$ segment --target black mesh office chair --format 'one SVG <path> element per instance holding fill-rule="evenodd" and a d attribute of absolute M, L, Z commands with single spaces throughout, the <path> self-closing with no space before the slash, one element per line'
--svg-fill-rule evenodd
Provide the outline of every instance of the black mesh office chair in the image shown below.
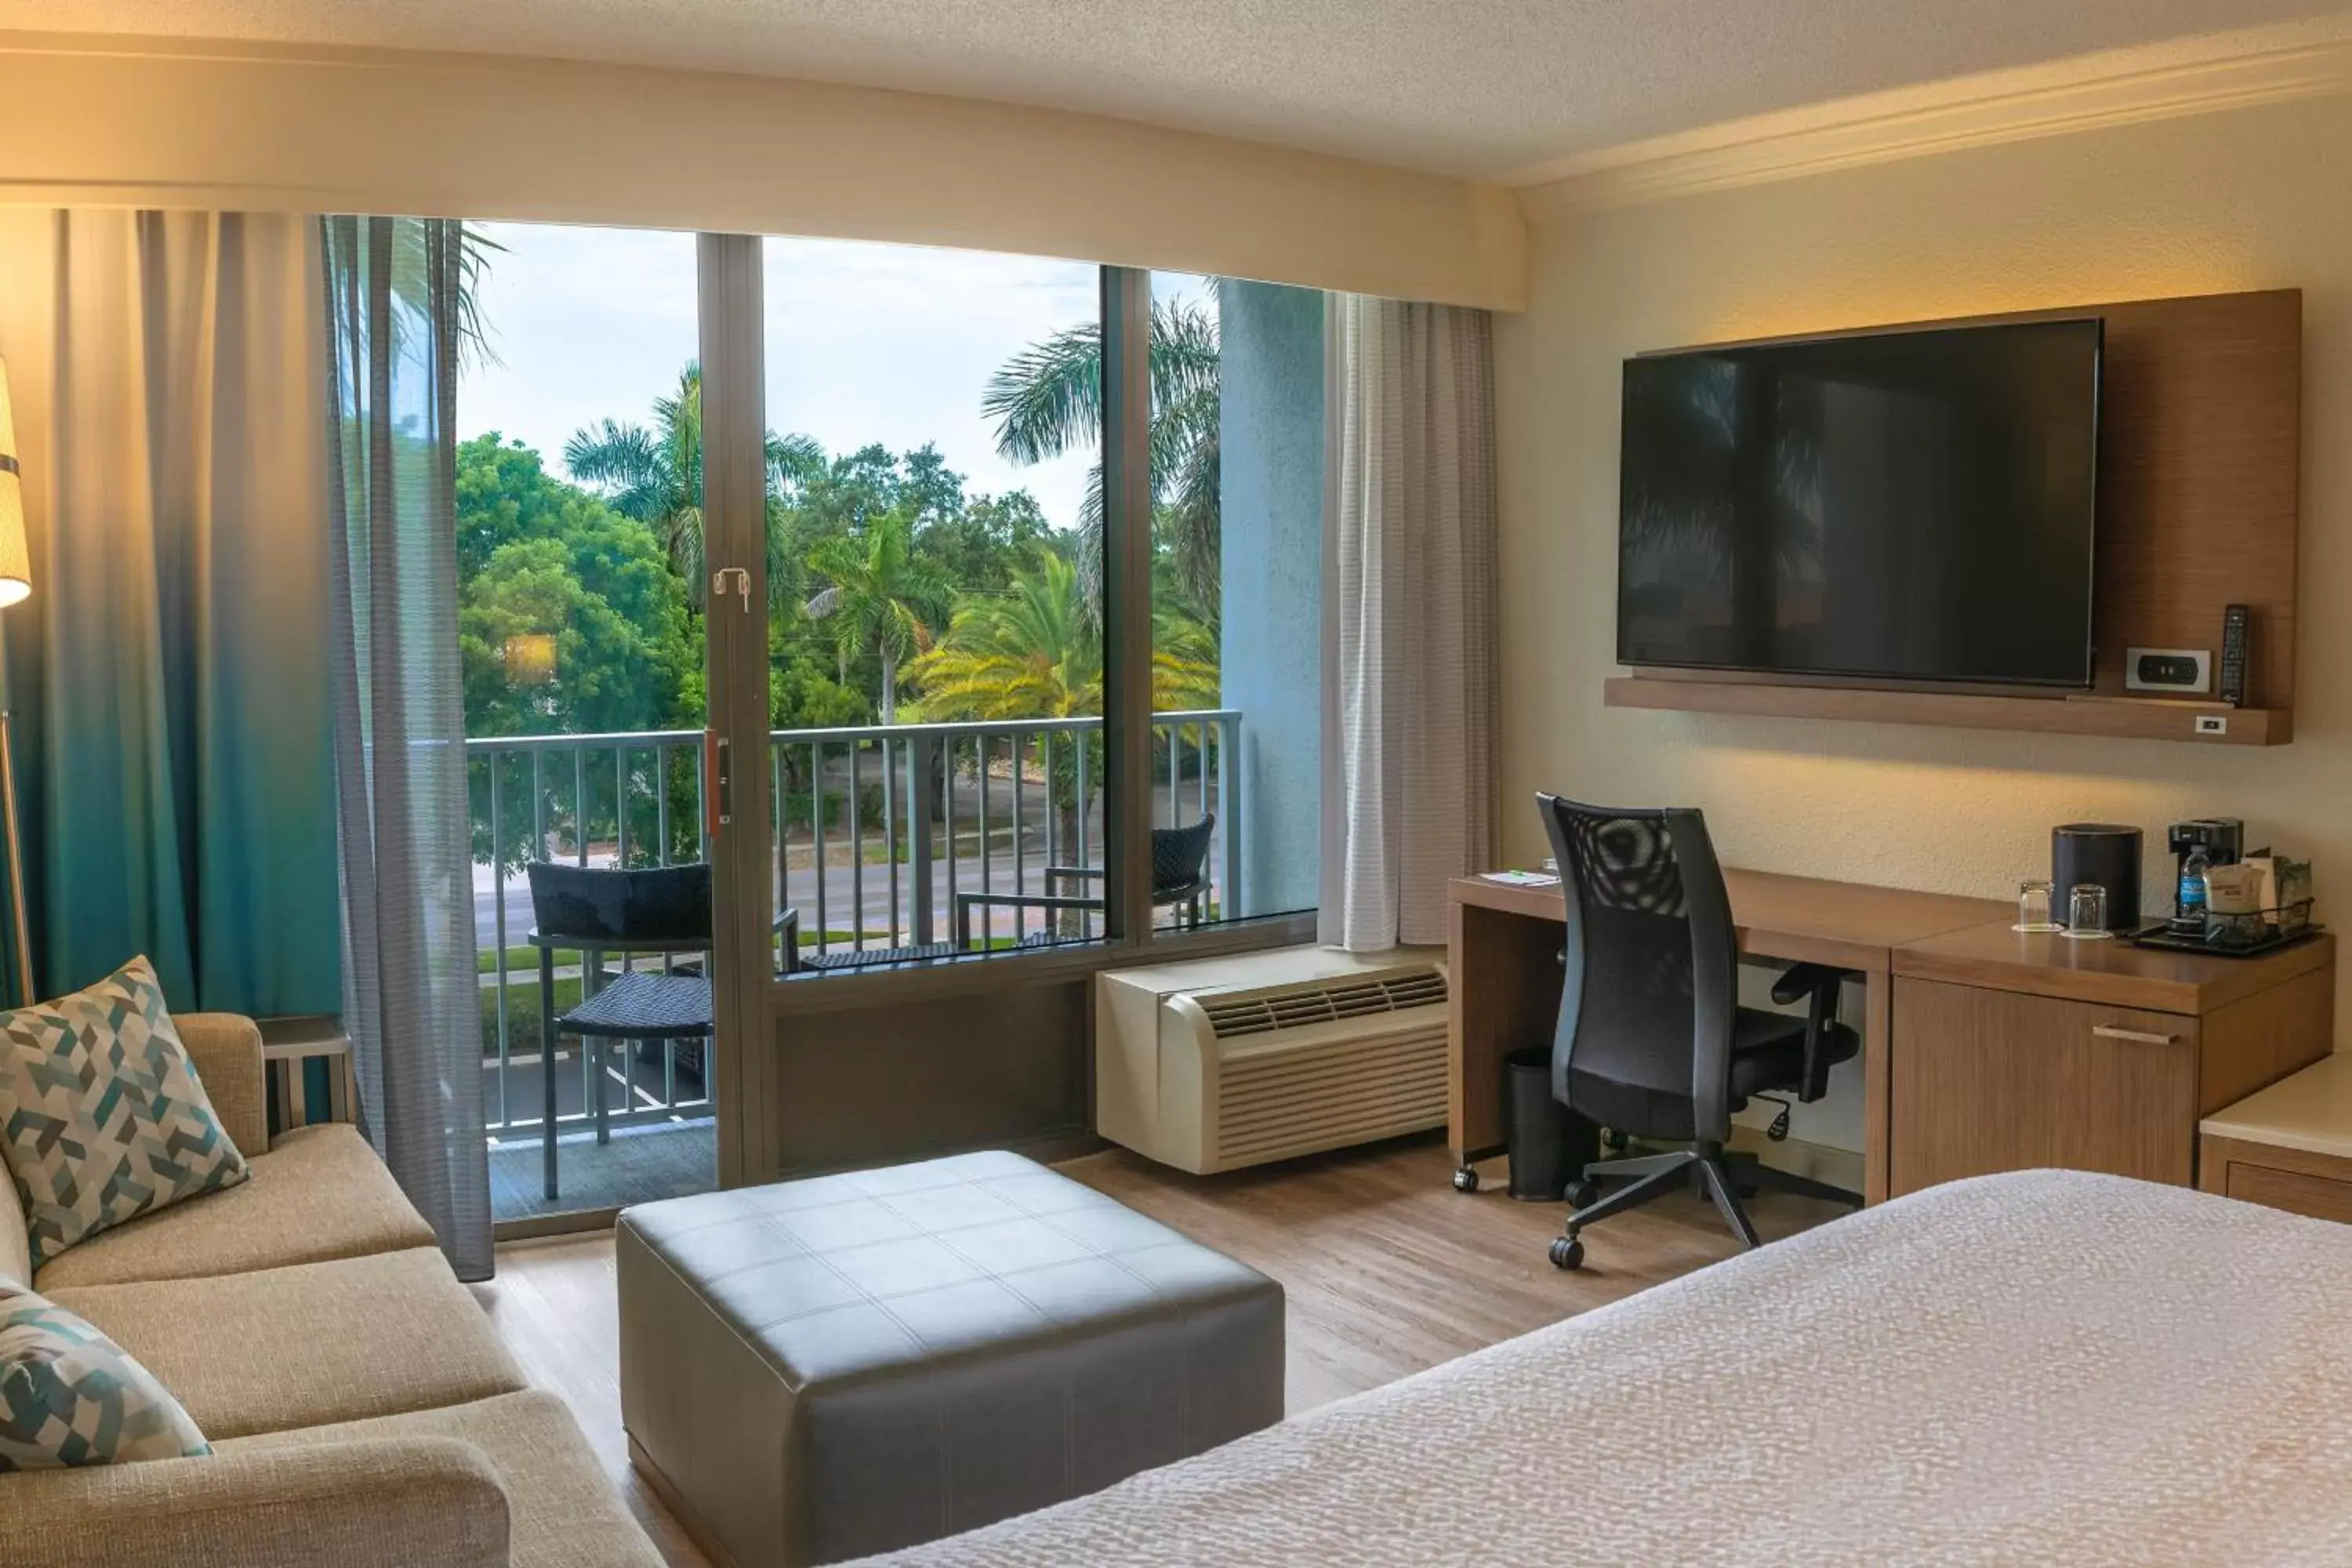
<path fill-rule="evenodd" d="M 1573 1110 L 1619 1134 L 1686 1145 L 1673 1152 L 1592 1163 L 1570 1195 L 1571 1210 L 1549 1256 L 1556 1267 L 1576 1268 L 1583 1259 L 1582 1227 L 1690 1185 L 1706 1194 L 1746 1246 L 1759 1241 L 1740 1204 L 1740 1191 L 1766 1188 L 1858 1204 L 1856 1195 L 1726 1152 L 1731 1116 L 1753 1095 L 1778 1090 L 1818 1100 L 1832 1066 L 1857 1054 L 1860 1037 L 1834 1020 L 1843 971 L 1806 963 L 1783 973 L 1772 994 L 1784 1004 L 1810 997 L 1809 1014 L 1801 1017 L 1738 1006 L 1737 941 L 1724 879 L 1699 811 L 1623 811 L 1591 807 L 1546 795 L 1538 797 L 1560 873 L 1566 907 L 1563 991 L 1552 1060 L 1554 1095 Z M 1596 1183 L 1631 1177 L 1633 1184 L 1601 1196 Z"/>

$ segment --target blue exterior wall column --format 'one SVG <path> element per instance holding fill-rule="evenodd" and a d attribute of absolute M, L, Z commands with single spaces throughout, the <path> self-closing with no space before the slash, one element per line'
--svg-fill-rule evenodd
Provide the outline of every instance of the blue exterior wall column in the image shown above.
<path fill-rule="evenodd" d="M 1317 290 L 1222 279 L 1217 287 L 1221 345 L 1222 595 L 1221 660 L 1223 705 L 1243 713 L 1237 772 L 1240 806 L 1243 855 L 1239 907 L 1225 913 L 1260 914 L 1314 910 L 1319 895 L 1322 510 L 1324 495 L 1324 295 Z"/>

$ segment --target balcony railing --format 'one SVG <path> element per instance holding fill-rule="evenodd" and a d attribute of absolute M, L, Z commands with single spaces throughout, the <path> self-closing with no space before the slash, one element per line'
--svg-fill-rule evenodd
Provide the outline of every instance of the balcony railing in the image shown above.
<path fill-rule="evenodd" d="M 1101 719 L 1081 718 L 779 731 L 771 735 L 772 862 L 778 909 L 796 911 L 797 946 L 779 966 L 823 974 L 919 956 L 1096 939 L 1102 934 Z M 470 739 L 467 743 L 474 843 L 476 921 L 481 974 L 487 1118 L 492 1137 L 536 1134 L 542 1121 L 537 1071 L 560 1070 L 558 1130 L 587 1126 L 600 1093 L 616 1128 L 709 1114 L 701 1041 L 671 1041 L 614 1052 L 605 1083 L 593 1083 L 585 1053 L 555 1070 L 545 1047 L 535 955 L 522 944 L 531 919 L 523 864 L 539 858 L 585 865 L 665 866 L 705 858 L 701 731 Z M 1239 875 L 1238 711 L 1221 710 L 1154 714 L 1154 825 L 1180 828 L 1213 815 L 1203 912 L 1230 908 Z M 584 972 L 575 954 L 558 954 L 558 1013 L 620 969 L 652 961 L 608 955 L 602 974 Z"/>

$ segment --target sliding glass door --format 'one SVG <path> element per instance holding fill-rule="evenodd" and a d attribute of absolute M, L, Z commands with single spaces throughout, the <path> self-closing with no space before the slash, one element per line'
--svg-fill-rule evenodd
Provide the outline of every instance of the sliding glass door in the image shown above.
<path fill-rule="evenodd" d="M 1092 940 L 1102 935 L 1102 713 L 1097 268 L 1076 263 L 882 245 L 772 238 L 763 242 L 764 362 L 769 464 L 767 619 L 772 727 L 769 757 L 775 893 L 798 940 L 787 973 L 839 975 L 898 963 Z"/>
<path fill-rule="evenodd" d="M 508 224 L 468 225 L 456 406 L 457 625 L 465 707 L 486 1122 L 495 1218 L 509 1227 L 707 1188 L 717 1182 L 719 1087 L 709 1041 L 697 1037 L 614 1043 L 599 1054 L 551 1028 L 544 1005 L 528 867 L 535 861 L 602 870 L 636 870 L 704 861 L 709 848 L 700 805 L 706 675 L 697 238 L 689 234 Z M 621 973 L 665 959 L 565 947 L 552 957 L 552 1009 L 560 1016 Z M 702 955 L 678 954 L 666 962 L 694 968 Z"/>
<path fill-rule="evenodd" d="M 510 1234 L 601 1220 L 620 1205 L 779 1173 L 977 1144 L 1083 1140 L 1090 1124 L 1089 976 L 1102 965 L 1304 938 L 1316 889 L 1320 680 L 1321 297 L 1307 291 L 1057 260 L 835 241 L 509 224 L 464 224 L 450 467 L 484 1110 L 495 1215 Z M 709 866 L 709 951 L 658 952 L 534 941 L 533 864 L 638 877 Z M 707 977 L 710 1033 L 587 1045 L 554 1022 L 634 971 Z"/>

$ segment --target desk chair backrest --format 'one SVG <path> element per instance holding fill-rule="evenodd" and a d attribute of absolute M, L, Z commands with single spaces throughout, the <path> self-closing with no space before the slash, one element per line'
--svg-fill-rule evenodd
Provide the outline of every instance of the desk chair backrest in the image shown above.
<path fill-rule="evenodd" d="M 557 937 L 593 950 L 626 951 L 635 942 L 682 950 L 692 943 L 710 942 L 712 932 L 711 871 L 707 864 L 632 869 L 593 868 L 536 861 L 528 867 L 536 930 L 543 936 Z"/>
<path fill-rule="evenodd" d="M 1675 1141 L 1721 1140 L 1727 1137 L 1730 1060 L 1737 1019 L 1737 947 L 1725 882 L 1699 811 L 1681 809 L 1633 811 L 1596 808 L 1543 794 L 1538 797 L 1560 874 L 1566 910 L 1563 990 L 1552 1059 L 1554 1095 L 1591 1121 L 1634 1136 Z"/>
<path fill-rule="evenodd" d="M 1164 903 L 1199 892 L 1207 886 L 1206 865 L 1214 821 L 1213 814 L 1205 814 L 1195 823 L 1186 827 L 1152 829 L 1151 837 L 1153 896 L 1155 903 Z"/>

